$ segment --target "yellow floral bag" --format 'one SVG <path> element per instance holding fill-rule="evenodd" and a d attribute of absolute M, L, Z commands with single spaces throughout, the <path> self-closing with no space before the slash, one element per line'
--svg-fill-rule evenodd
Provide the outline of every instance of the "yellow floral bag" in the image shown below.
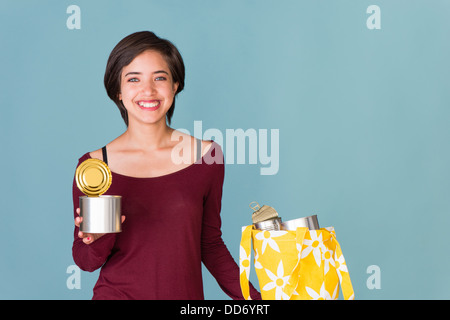
<path fill-rule="evenodd" d="M 240 282 L 243 295 L 245 299 L 249 299 L 249 283 L 251 252 L 251 243 L 253 239 L 253 250 L 255 254 L 254 263 L 263 300 L 283 300 L 338 299 L 340 285 L 344 298 L 354 300 L 354 293 L 347 267 L 339 244 L 336 239 L 333 227 L 310 230 L 305 227 L 300 227 L 293 231 L 282 230 L 278 231 L 266 231 L 254 229 L 253 225 L 242 227 L 242 235 L 240 247 Z"/>

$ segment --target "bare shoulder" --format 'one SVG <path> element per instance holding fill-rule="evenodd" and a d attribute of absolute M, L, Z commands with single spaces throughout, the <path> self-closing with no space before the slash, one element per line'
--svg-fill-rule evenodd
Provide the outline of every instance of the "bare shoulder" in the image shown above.
<path fill-rule="evenodd" d="M 103 160 L 103 157 L 102 150 L 100 147 L 100 149 L 93 151 L 92 151 L 89 153 L 91 158 L 102 160 Z"/>
<path fill-rule="evenodd" d="M 119 136 L 105 145 L 106 146 L 108 155 L 111 153 L 121 149 L 121 137 L 123 136 Z M 102 148 L 99 148 L 99 149 L 92 151 L 89 153 L 92 159 L 93 158 L 98 159 L 104 161 L 103 156 L 103 152 Z"/>
<path fill-rule="evenodd" d="M 177 143 L 176 144 L 183 148 L 191 148 L 193 151 L 192 155 L 193 154 L 197 154 L 197 140 L 195 137 L 183 132 L 176 130 L 175 129 L 172 133 L 172 141 L 177 141 Z M 201 148 L 202 150 L 201 155 L 203 156 L 208 152 L 212 145 L 212 141 L 210 140 L 201 140 Z"/>
<path fill-rule="evenodd" d="M 202 156 L 203 156 L 208 152 L 212 145 L 213 141 L 209 140 L 202 140 Z"/>

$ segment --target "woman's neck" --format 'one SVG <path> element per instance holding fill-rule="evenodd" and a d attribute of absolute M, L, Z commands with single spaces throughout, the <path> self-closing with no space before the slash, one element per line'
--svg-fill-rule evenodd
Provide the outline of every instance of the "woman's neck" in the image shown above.
<path fill-rule="evenodd" d="M 127 144 L 127 148 L 136 149 L 142 149 L 140 150 L 150 151 L 166 147 L 170 144 L 172 132 L 175 130 L 171 128 L 164 122 L 160 124 L 130 124 L 125 132 L 122 136 L 123 141 Z"/>

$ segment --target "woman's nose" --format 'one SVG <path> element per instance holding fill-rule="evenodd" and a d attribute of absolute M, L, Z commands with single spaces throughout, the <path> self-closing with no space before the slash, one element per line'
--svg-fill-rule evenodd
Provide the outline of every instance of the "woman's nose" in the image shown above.
<path fill-rule="evenodd" d="M 154 83 L 151 81 L 146 81 L 143 85 L 143 89 L 144 93 L 150 95 L 154 93 L 156 89 Z"/>

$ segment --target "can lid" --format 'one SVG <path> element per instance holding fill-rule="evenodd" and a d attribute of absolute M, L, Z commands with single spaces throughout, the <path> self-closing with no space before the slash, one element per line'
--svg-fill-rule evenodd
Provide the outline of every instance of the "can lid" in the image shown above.
<path fill-rule="evenodd" d="M 278 217 L 278 214 L 275 209 L 269 206 L 265 205 L 264 204 L 261 208 L 260 206 L 256 201 L 252 201 L 249 206 L 251 207 L 254 212 L 252 214 L 252 219 L 253 223 L 256 223 L 270 219 L 272 219 Z"/>
<path fill-rule="evenodd" d="M 76 170 L 75 177 L 77 185 L 81 192 L 82 192 L 88 196 L 98 196 L 106 192 L 109 188 L 112 182 L 112 175 L 110 170 L 106 163 L 98 159 L 91 158 L 86 160 L 79 165 Z"/>

